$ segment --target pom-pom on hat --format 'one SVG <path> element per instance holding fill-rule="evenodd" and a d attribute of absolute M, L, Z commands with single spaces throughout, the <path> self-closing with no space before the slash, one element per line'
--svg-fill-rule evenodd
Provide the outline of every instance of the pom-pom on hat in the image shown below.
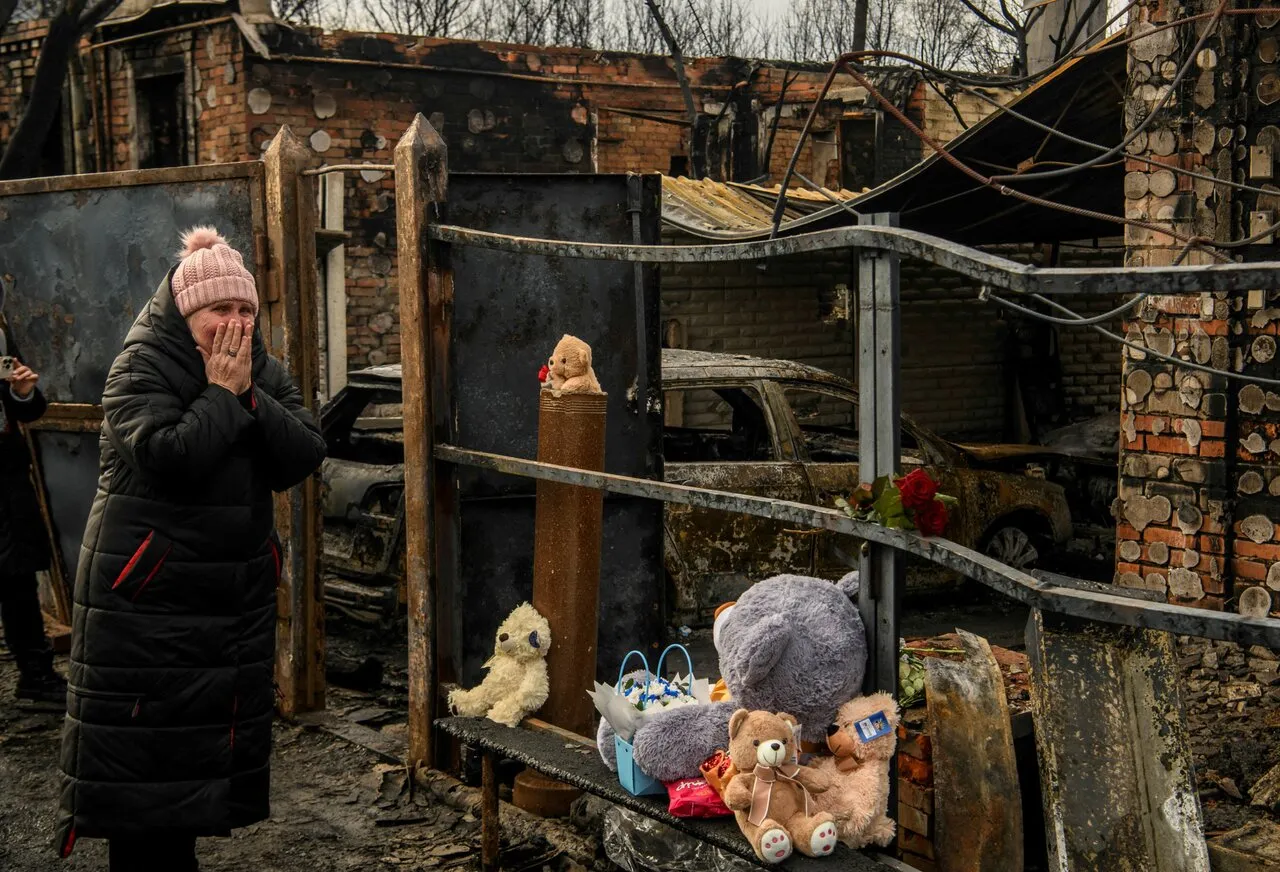
<path fill-rule="evenodd" d="M 198 226 L 190 229 L 181 236 L 183 250 L 178 253 L 180 262 L 172 277 L 172 293 L 180 313 L 184 318 L 204 307 L 225 301 L 242 301 L 251 304 L 256 318 L 259 302 L 253 275 L 245 268 L 241 255 L 227 244 L 226 240 L 212 227 Z"/>

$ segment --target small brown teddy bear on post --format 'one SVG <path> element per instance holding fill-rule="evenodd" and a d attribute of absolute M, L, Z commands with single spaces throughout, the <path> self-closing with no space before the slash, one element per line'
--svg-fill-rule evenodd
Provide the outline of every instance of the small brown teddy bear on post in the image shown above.
<path fill-rule="evenodd" d="M 565 334 L 557 344 L 549 360 L 548 377 L 544 383 L 544 388 L 566 393 L 603 393 L 592 367 L 592 355 L 590 346 L 576 337 Z"/>
<path fill-rule="evenodd" d="M 813 811 L 812 795 L 827 791 L 831 777 L 815 769 L 798 765 L 797 721 L 790 715 L 740 709 L 733 714 L 729 722 L 730 756 L 739 772 L 730 782 L 724 797 L 725 804 L 734 811 L 739 826 L 761 860 L 770 864 L 783 862 L 796 848 L 804 855 L 816 857 L 830 856 L 837 842 L 837 827 L 831 814 Z"/>

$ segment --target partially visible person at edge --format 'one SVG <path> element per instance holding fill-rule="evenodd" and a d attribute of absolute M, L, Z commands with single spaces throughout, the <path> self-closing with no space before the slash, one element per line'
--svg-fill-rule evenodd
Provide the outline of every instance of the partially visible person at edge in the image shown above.
<path fill-rule="evenodd" d="M 254 327 L 259 305 L 254 280 L 237 253 L 211 228 L 194 228 L 183 236 L 184 251 L 129 332 L 104 386 L 99 489 L 85 531 L 76 583 L 57 846 L 65 858 L 80 837 L 107 838 L 111 872 L 197 870 L 196 837 L 218 836 L 268 818 L 277 586 L 282 556 L 273 525 L 273 494 L 299 484 L 318 468 L 326 451 L 317 427 L 285 368 L 267 353 Z"/>
<path fill-rule="evenodd" d="M 3 625 L 5 642 L 19 669 L 16 696 L 21 701 L 58 705 L 65 703 L 66 683 L 53 669 L 53 651 L 46 635 L 38 594 L 37 573 L 50 568 L 48 540 L 30 476 L 31 460 L 26 440 L 17 424 L 34 422 L 44 414 L 47 402 L 37 386 L 39 375 L 19 360 L 7 382 L 0 381 L 0 621 Z M 0 356 L 20 357 L 2 312 L 4 297 L 0 287 Z"/>

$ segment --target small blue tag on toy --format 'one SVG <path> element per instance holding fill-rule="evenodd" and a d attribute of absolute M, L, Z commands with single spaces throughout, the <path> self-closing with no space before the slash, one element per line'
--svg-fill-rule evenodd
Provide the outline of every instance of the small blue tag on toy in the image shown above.
<path fill-rule="evenodd" d="M 871 716 L 855 723 L 855 730 L 860 741 L 866 743 L 892 732 L 887 716 L 884 712 L 878 712 Z"/>

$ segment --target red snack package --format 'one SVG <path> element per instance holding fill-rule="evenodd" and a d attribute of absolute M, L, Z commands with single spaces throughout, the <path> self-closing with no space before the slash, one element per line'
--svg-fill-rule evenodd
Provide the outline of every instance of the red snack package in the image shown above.
<path fill-rule="evenodd" d="M 701 764 L 700 770 L 705 779 L 719 796 L 723 797 L 729 781 L 738 773 L 727 752 L 723 750 L 717 750 L 713 755 Z"/>
<path fill-rule="evenodd" d="M 724 804 L 716 790 L 701 777 L 671 782 L 666 785 L 669 796 L 669 812 L 676 817 L 687 818 L 709 818 L 727 816 L 733 814 Z"/>

